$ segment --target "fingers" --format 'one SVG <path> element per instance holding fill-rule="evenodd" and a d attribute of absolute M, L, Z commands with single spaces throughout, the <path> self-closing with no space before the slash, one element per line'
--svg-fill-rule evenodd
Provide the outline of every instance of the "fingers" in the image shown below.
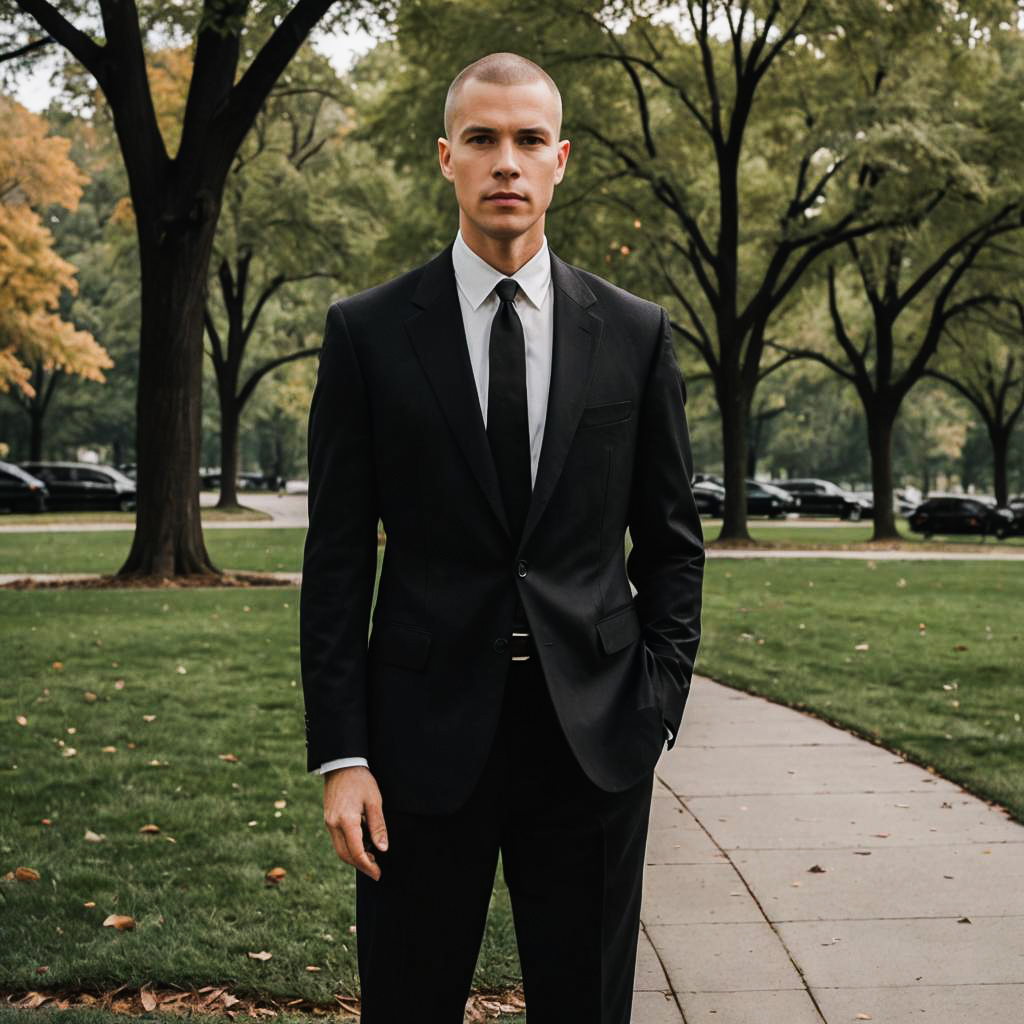
<path fill-rule="evenodd" d="M 342 822 L 341 829 L 350 859 L 346 861 L 376 881 L 380 879 L 380 869 L 371 853 L 367 852 L 363 845 L 362 834 L 362 823 L 361 818 L 345 817 Z"/>
<path fill-rule="evenodd" d="M 386 826 L 381 806 L 377 804 L 366 804 L 367 830 L 374 846 L 381 851 L 387 851 L 388 842 Z"/>

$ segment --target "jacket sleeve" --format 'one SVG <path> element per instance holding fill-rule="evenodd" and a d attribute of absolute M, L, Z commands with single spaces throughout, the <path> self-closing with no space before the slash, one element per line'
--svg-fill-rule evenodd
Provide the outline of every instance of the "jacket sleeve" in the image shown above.
<path fill-rule="evenodd" d="M 308 422 L 308 497 L 309 525 L 304 547 L 300 601 L 300 660 L 305 712 L 307 772 L 338 758 L 368 757 L 366 706 L 368 630 L 377 564 L 378 505 L 372 451 L 371 418 L 364 380 L 340 305 L 335 303 L 328 312 Z"/>
<path fill-rule="evenodd" d="M 691 489 L 693 462 L 685 410 L 685 384 L 675 356 L 667 313 L 662 309 L 659 339 L 641 404 L 629 513 L 629 528 L 632 546 L 626 562 L 627 574 L 636 591 L 635 603 L 643 630 L 643 665 L 661 699 L 664 723 L 671 732 L 667 750 L 672 748 L 678 735 L 700 641 L 702 590 L 705 556 L 702 526 Z"/>

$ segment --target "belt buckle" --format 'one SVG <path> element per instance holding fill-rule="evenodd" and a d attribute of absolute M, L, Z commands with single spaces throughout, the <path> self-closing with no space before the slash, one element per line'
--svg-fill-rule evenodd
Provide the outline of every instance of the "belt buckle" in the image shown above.
<path fill-rule="evenodd" d="M 529 633 L 521 632 L 512 632 L 513 641 L 512 646 L 514 650 L 517 646 L 514 638 L 518 637 L 523 638 L 522 646 L 528 650 L 528 641 Z M 523 655 L 513 655 L 511 660 L 516 661 L 520 661 L 529 660 L 530 654 L 528 653 Z"/>

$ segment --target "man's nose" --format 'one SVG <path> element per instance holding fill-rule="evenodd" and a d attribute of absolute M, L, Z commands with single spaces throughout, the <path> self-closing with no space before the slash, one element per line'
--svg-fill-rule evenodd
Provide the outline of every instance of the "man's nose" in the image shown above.
<path fill-rule="evenodd" d="M 514 143 L 510 140 L 499 145 L 496 155 L 496 161 L 492 173 L 495 178 L 517 178 L 520 173 Z"/>

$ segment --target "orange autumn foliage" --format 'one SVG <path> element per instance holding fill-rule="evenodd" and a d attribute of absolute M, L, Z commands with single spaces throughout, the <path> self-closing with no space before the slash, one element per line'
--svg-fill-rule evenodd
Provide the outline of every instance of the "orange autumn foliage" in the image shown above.
<path fill-rule="evenodd" d="M 101 371 L 114 363 L 89 332 L 81 331 L 59 317 L 58 302 L 63 289 L 77 293 L 76 268 L 53 251 L 53 238 L 36 209 L 57 204 L 72 212 L 77 208 L 85 179 L 69 157 L 70 141 L 50 135 L 45 121 L 8 97 L 0 96 L 0 135 L 5 144 L 0 150 L 0 392 L 15 386 L 29 396 L 33 395 L 28 364 L 42 360 L 45 370 L 61 369 L 98 382 L 105 379 Z"/>

